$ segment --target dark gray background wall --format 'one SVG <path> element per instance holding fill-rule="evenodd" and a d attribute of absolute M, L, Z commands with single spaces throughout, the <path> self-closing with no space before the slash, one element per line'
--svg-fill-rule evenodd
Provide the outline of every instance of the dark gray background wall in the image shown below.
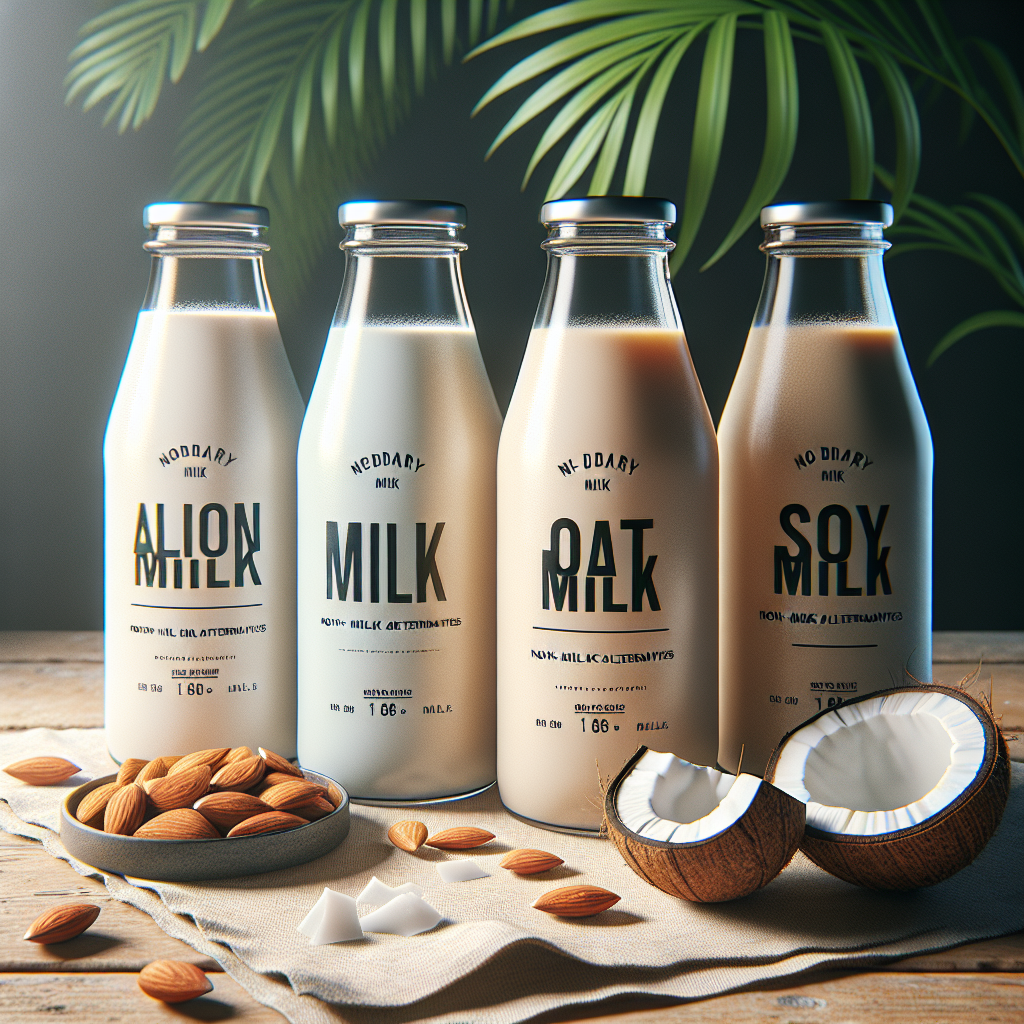
<path fill-rule="evenodd" d="M 168 196 L 176 135 L 205 59 L 197 56 L 179 86 L 166 86 L 155 115 L 137 134 L 100 127 L 101 113 L 64 106 L 62 82 L 78 27 L 106 4 L 57 0 L 0 0 L 0 503 L 0 629 L 94 629 L 102 626 L 102 435 L 148 275 L 141 207 Z M 1024 620 L 1021 537 L 1024 350 L 1019 332 L 995 329 L 965 340 L 927 371 L 926 355 L 944 331 L 971 313 L 1008 304 L 983 271 L 938 254 L 908 254 L 889 263 L 890 290 L 935 439 L 935 626 L 941 629 L 1020 629 Z M 523 194 L 518 183 L 540 131 L 527 127 L 485 164 L 482 154 L 524 95 L 508 96 L 471 121 L 469 109 L 528 46 L 506 48 L 441 73 L 375 165 L 338 200 L 359 196 L 451 198 L 471 210 L 463 272 L 484 355 L 501 408 L 511 394 L 543 278 L 542 231 L 535 219 L 558 154 L 548 160 Z M 724 404 L 760 288 L 763 266 L 756 227 L 708 273 L 695 271 L 729 228 L 756 172 L 763 135 L 763 68 L 759 34 L 743 33 L 738 44 L 732 104 L 720 177 L 696 247 L 675 285 L 691 349 L 715 421 Z M 957 147 L 958 108 L 943 96 L 924 112 L 925 153 L 919 191 L 950 203 L 972 190 L 992 192 L 1022 210 L 1024 188 L 1005 155 L 979 126 L 965 147 Z M 827 62 L 815 47 L 800 44 L 801 134 L 794 165 L 779 200 L 843 196 L 848 186 L 843 125 Z M 272 252 L 268 272 L 288 353 L 304 396 L 310 391 L 340 284 L 344 260 L 334 246 L 321 255 L 313 282 L 302 295 L 280 295 Z M 699 60 L 686 61 L 669 97 L 681 114 L 678 130 L 663 130 L 653 160 L 647 193 L 682 201 Z M 963 29 L 1017 49 L 1024 34 L 1024 3 L 964 0 L 949 7 Z M 892 148 L 884 115 L 879 119 L 878 158 L 892 166 Z M 543 5 L 519 0 L 517 14 Z M 289 228 L 275 221 L 271 241 Z"/>

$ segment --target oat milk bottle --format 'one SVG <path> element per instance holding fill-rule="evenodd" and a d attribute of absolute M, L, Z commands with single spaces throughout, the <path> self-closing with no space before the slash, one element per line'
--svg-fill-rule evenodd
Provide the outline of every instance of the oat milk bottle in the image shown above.
<path fill-rule="evenodd" d="M 302 429 L 299 450 L 299 754 L 302 764 L 338 779 L 356 799 L 375 802 L 435 800 L 467 795 L 493 784 L 495 776 L 495 459 L 501 420 L 480 353 L 461 278 L 459 229 L 467 223 L 464 206 L 426 202 L 351 202 L 339 207 L 347 262 L 341 295 Z"/>
<path fill-rule="evenodd" d="M 549 265 L 540 304 L 502 433 L 498 464 L 498 779 L 502 800 L 509 811 L 538 825 L 573 831 L 596 831 L 603 817 L 600 778 L 612 777 L 641 743 L 702 764 L 714 764 L 717 750 L 717 448 L 713 427 L 690 357 L 668 275 L 666 230 L 675 220 L 675 207 L 665 200 L 610 197 L 554 201 L 542 206 Z"/>
<path fill-rule="evenodd" d="M 762 210 L 767 268 L 760 301 L 719 429 L 722 470 L 721 507 L 721 765 L 734 771 L 743 748 L 743 769 L 761 774 L 774 747 L 786 732 L 821 709 L 904 680 L 905 670 L 922 680 L 931 679 L 931 601 L 932 447 L 929 429 L 899 335 L 884 278 L 882 229 L 892 222 L 892 207 L 878 202 L 848 201 L 774 206 Z"/>
<path fill-rule="evenodd" d="M 214 203 L 160 203 L 144 210 L 153 262 L 149 286 L 110 415 L 104 441 L 105 645 L 105 724 L 109 751 L 116 760 L 186 752 L 215 746 L 264 745 L 288 757 L 295 754 L 295 453 L 303 406 L 283 346 L 264 277 L 262 259 L 269 216 L 265 208 Z"/>

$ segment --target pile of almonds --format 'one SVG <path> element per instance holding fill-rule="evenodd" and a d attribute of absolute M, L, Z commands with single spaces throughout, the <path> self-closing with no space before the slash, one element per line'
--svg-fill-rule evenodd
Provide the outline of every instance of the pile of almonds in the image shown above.
<path fill-rule="evenodd" d="M 89 792 L 79 803 L 75 816 L 83 824 L 113 834 L 152 839 L 187 840 L 255 835 L 292 829 L 332 813 L 341 802 L 341 791 L 332 783 L 326 787 L 305 779 L 300 769 L 281 756 L 262 747 L 256 755 L 247 747 L 206 749 L 182 756 L 163 756 L 152 760 L 128 759 L 120 767 L 116 779 Z"/>

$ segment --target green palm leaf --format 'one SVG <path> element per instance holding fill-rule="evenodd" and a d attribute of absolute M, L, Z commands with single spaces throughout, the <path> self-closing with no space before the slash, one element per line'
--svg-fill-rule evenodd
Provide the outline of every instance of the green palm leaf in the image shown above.
<path fill-rule="evenodd" d="M 799 114 L 796 60 L 788 20 L 777 12 L 766 11 L 763 17 L 767 96 L 767 109 L 765 141 L 761 162 L 752 190 L 735 223 L 715 252 L 700 269 L 706 270 L 727 252 L 758 216 L 761 208 L 771 201 L 782 184 L 789 170 L 796 144 Z"/>
<path fill-rule="evenodd" d="M 971 334 L 984 329 L 998 327 L 1006 327 L 1024 329 L 1024 311 L 994 310 L 974 315 L 966 319 L 952 329 L 938 342 L 929 355 L 926 366 L 930 368 L 938 358 L 958 341 Z"/>
<path fill-rule="evenodd" d="M 550 183 L 544 201 L 562 197 L 573 186 L 594 158 L 601 146 L 617 111 L 623 99 L 623 92 L 619 91 L 593 114 L 574 138 L 567 149 Z"/>
<path fill-rule="evenodd" d="M 915 101 L 910 86 L 896 61 L 880 47 L 870 45 L 868 50 L 880 75 L 888 97 L 896 130 L 896 165 L 892 188 L 892 203 L 894 210 L 894 220 L 900 219 L 908 204 L 914 189 L 920 168 L 921 146 L 920 125 Z"/>

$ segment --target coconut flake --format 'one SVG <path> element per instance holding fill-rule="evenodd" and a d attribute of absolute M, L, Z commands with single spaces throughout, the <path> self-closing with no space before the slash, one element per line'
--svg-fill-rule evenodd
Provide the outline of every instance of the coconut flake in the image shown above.
<path fill-rule="evenodd" d="M 363 933 L 358 917 L 355 900 L 350 896 L 325 888 L 323 894 L 297 928 L 299 932 L 309 938 L 313 946 L 363 938 Z"/>
<path fill-rule="evenodd" d="M 441 862 L 436 865 L 438 873 L 443 881 L 448 883 L 462 882 L 487 877 L 491 877 L 490 873 L 482 869 L 478 863 L 472 858 L 459 859 Z"/>
<path fill-rule="evenodd" d="M 411 893 L 418 896 L 422 894 L 422 888 L 415 883 L 407 882 L 395 887 L 391 887 L 381 881 L 374 875 L 371 880 L 357 897 L 357 903 L 381 906 L 386 904 L 398 895 Z"/>
<path fill-rule="evenodd" d="M 408 937 L 430 930 L 442 920 L 442 916 L 428 903 L 418 895 L 408 892 L 397 896 L 384 906 L 363 917 L 360 922 L 363 931 L 393 934 L 397 934 Z"/>

